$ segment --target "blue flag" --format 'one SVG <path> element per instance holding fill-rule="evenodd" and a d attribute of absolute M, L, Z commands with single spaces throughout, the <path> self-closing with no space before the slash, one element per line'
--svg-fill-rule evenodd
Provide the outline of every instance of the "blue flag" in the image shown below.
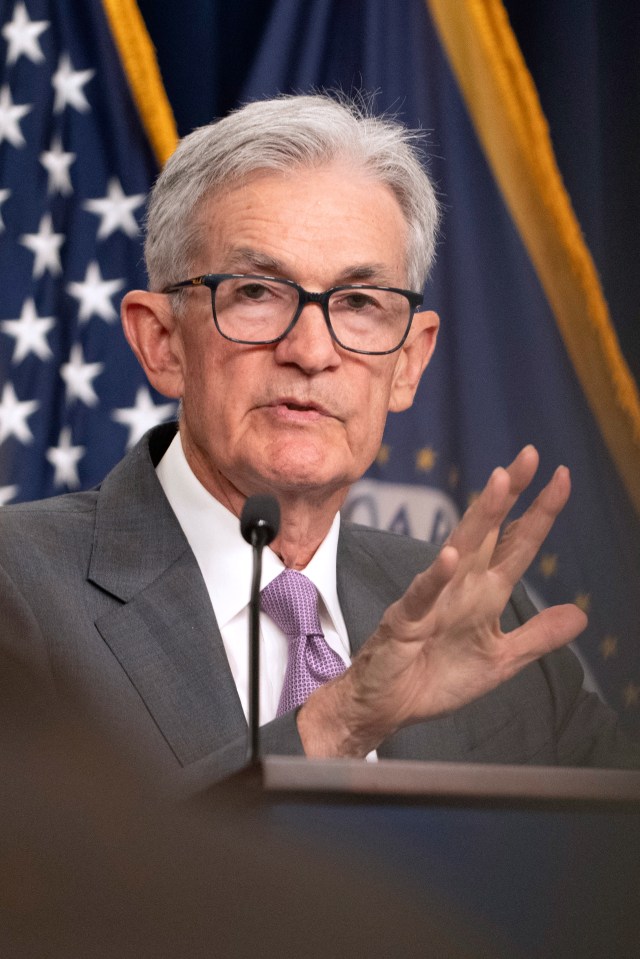
<path fill-rule="evenodd" d="M 141 225 L 146 195 L 158 167 L 131 95 L 100 0 L 20 0 L 1 4 L 0 50 L 3 62 L 0 89 L 0 365 L 0 503 L 30 499 L 96 484 L 148 427 L 173 414 L 176 405 L 154 395 L 124 339 L 119 320 L 119 301 L 128 288 L 147 286 L 141 258 Z"/>

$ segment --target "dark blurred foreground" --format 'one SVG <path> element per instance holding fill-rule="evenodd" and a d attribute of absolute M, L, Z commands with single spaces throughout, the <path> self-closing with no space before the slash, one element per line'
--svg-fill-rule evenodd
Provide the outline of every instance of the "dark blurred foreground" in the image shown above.
<path fill-rule="evenodd" d="M 0 668 L 0 952 L 1 959 L 88 959 L 190 957 L 358 957 L 497 957 L 502 951 L 481 941 L 476 930 L 472 934 L 448 908 L 419 901 L 415 888 L 402 888 L 368 864 L 322 853 L 310 843 L 290 842 L 274 836 L 263 814 L 240 783 L 208 792 L 205 799 L 178 803 L 162 788 L 152 770 L 130 760 L 130 752 L 110 742 L 71 706 L 59 704 L 19 663 L 2 661 Z"/>

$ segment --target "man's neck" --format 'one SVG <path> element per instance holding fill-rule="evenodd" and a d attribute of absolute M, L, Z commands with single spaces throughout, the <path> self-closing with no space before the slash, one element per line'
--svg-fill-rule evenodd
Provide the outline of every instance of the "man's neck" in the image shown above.
<path fill-rule="evenodd" d="M 305 568 L 327 535 L 336 516 L 346 498 L 348 487 L 331 490 L 317 488 L 300 490 L 274 489 L 256 484 L 256 488 L 245 493 L 219 472 L 213 477 L 186 443 L 182 445 L 190 469 L 205 489 L 239 519 L 248 496 L 259 493 L 274 495 L 280 505 L 280 532 L 270 547 L 280 558 L 287 568 L 296 569 Z"/>
<path fill-rule="evenodd" d="M 285 566 L 292 569 L 304 569 L 307 565 L 327 535 L 335 517 L 345 499 L 346 493 L 318 504 L 312 500 L 299 498 L 296 503 L 287 498 L 278 497 L 281 510 L 281 520 L 279 533 L 270 548 L 279 556 Z"/>

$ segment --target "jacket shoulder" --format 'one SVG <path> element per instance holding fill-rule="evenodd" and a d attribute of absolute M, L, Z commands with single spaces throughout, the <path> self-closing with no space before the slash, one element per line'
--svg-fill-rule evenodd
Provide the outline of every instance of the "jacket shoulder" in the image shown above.
<path fill-rule="evenodd" d="M 412 538 L 405 535 L 343 521 L 341 527 L 343 538 L 346 544 L 356 549 L 365 551 L 373 558 L 377 558 L 392 565 L 399 565 L 403 567 L 414 566 L 418 569 L 423 569 L 435 560 L 441 547 L 433 543 Z"/>
<path fill-rule="evenodd" d="M 38 501 L 4 506 L 0 510 L 0 563 L 7 571 L 16 574 L 23 568 L 42 573 L 43 569 L 58 570 L 69 565 L 73 558 L 86 569 L 95 523 L 95 512 L 98 493 L 93 491 L 71 493 Z"/>

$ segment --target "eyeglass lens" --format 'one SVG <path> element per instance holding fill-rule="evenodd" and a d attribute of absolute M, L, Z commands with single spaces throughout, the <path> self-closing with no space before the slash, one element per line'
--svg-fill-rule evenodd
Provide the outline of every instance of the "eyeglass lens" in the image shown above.
<path fill-rule="evenodd" d="M 281 281 L 264 278 L 244 277 L 222 279 L 213 293 L 215 314 L 220 331 L 226 336 L 246 342 L 261 342 L 275 340 L 284 333 L 296 314 L 300 300 L 297 288 Z M 328 299 L 328 308 L 330 321 L 337 339 L 346 348 L 376 352 L 385 352 L 397 346 L 405 335 L 411 312 L 410 304 L 403 294 L 371 287 L 336 290 Z"/>

